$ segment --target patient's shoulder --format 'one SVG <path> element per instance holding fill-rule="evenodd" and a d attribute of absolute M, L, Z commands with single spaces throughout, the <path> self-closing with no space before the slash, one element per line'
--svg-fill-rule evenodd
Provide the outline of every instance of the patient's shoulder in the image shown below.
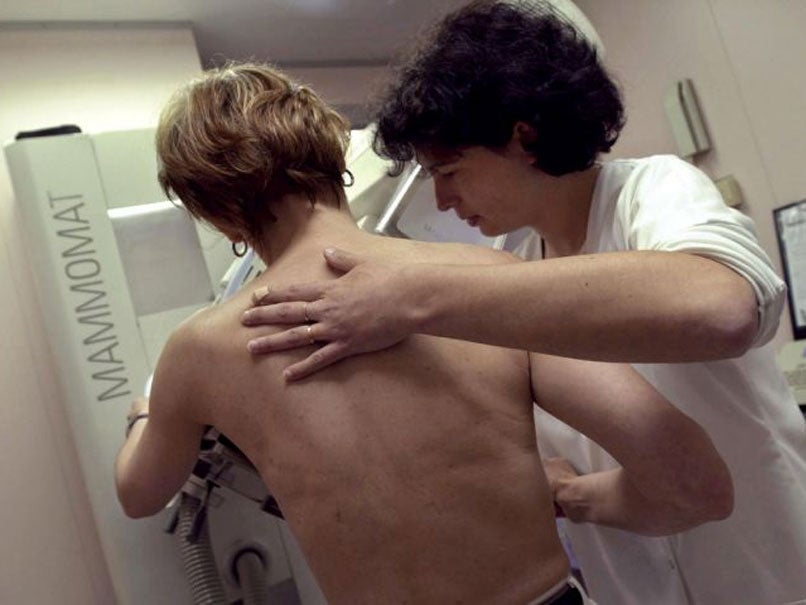
<path fill-rule="evenodd" d="M 160 353 L 155 374 L 155 383 L 162 385 L 161 392 L 169 392 L 175 395 L 192 393 L 196 391 L 202 377 L 208 373 L 209 367 L 215 363 L 214 359 L 215 347 L 209 335 L 209 325 L 214 316 L 204 309 L 187 318 L 173 330 Z M 172 398 L 186 400 L 186 396 Z"/>
<path fill-rule="evenodd" d="M 216 332 L 215 325 L 220 321 L 218 317 L 220 313 L 216 307 L 209 307 L 198 311 L 185 319 L 174 329 L 164 347 L 161 355 L 161 359 L 169 357 L 179 365 L 187 365 L 189 361 L 191 366 L 196 367 L 204 361 L 205 352 L 211 350 L 215 345 L 214 336 Z"/>
<path fill-rule="evenodd" d="M 192 373 L 195 366 L 193 357 L 196 352 L 194 341 L 195 337 L 193 322 L 186 320 L 170 334 L 161 351 L 156 366 L 151 394 L 152 404 L 165 409 L 179 409 L 187 399 L 188 388 L 194 384 Z"/>
<path fill-rule="evenodd" d="M 508 252 L 487 247 L 468 244 L 454 243 L 411 242 L 416 247 L 424 262 L 443 264 L 467 264 L 472 265 L 505 264 L 522 262 L 522 259 Z"/>

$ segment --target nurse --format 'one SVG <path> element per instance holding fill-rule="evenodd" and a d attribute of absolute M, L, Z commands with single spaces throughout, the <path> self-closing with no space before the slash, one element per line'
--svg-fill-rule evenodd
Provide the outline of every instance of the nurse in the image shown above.
<path fill-rule="evenodd" d="M 598 158 L 615 143 L 624 121 L 621 97 L 589 42 L 543 3 L 474 2 L 447 17 L 400 70 L 378 114 L 377 151 L 401 165 L 416 158 L 432 176 L 439 209 L 452 210 L 489 237 L 530 225 L 542 238 L 533 247 L 537 261 L 493 267 L 392 263 L 342 250 L 326 250 L 327 264 L 347 273 L 336 281 L 307 283 L 256 292 L 257 306 L 244 314 L 246 324 L 314 322 L 307 328 L 294 328 L 250 341 L 250 351 L 260 354 L 308 345 L 312 336 L 321 346 L 285 371 L 287 380 L 298 380 L 345 357 L 386 348 L 415 332 L 585 359 L 631 362 L 653 385 L 707 431 L 730 468 L 735 486 L 735 510 L 730 518 L 667 537 L 649 537 L 592 524 L 569 524 L 569 533 L 593 599 L 605 604 L 776 604 L 806 600 L 806 426 L 767 345 L 779 323 L 785 288 L 757 241 L 751 219 L 725 206 L 708 177 L 673 155 L 601 162 Z M 538 432 L 556 502 L 571 515 L 580 504 L 578 487 L 586 474 L 617 468 L 617 463 L 584 435 L 538 411 Z"/>

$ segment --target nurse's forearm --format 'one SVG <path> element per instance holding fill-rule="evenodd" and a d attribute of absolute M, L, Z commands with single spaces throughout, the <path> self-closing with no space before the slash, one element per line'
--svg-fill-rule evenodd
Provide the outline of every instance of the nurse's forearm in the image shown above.
<path fill-rule="evenodd" d="M 588 255 L 517 264 L 467 267 L 462 266 L 410 265 L 404 272 L 407 281 L 403 295 L 417 332 L 571 357 L 608 361 L 649 362 L 693 361 L 740 356 L 750 345 L 757 329 L 757 303 L 751 285 L 741 276 L 717 262 L 690 254 L 641 251 Z"/>
<path fill-rule="evenodd" d="M 706 506 L 699 507 L 695 501 L 689 505 L 650 498 L 634 486 L 623 469 L 581 475 L 570 480 L 560 481 L 555 487 L 554 498 L 569 520 L 576 523 L 593 523 L 649 536 L 668 535 L 689 529 L 708 521 L 724 518 L 724 515 L 715 514 Z"/>

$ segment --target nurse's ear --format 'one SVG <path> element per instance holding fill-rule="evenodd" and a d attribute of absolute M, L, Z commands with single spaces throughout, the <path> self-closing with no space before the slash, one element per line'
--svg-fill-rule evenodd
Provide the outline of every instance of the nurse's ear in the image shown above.
<path fill-rule="evenodd" d="M 512 137 L 510 141 L 510 148 L 515 148 L 521 152 L 530 164 L 534 165 L 536 161 L 535 154 L 531 151 L 537 139 L 537 131 L 532 126 L 525 122 L 519 121 L 514 125 Z"/>

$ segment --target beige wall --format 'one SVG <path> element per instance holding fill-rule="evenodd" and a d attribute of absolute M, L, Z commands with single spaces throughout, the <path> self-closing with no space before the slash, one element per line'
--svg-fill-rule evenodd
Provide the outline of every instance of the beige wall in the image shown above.
<path fill-rule="evenodd" d="M 2 496 L 0 515 L 4 547 L 0 555 L 0 603 L 63 604 L 110 604 L 115 599 L 95 529 L 58 387 L 54 382 L 54 364 L 43 327 L 48 322 L 37 306 L 26 252 L 37 243 L 28 241 L 21 232 L 5 162 L 0 160 L 0 281 L 3 285 L 0 301 L 0 332 L 3 336 L 0 352 L 0 425 L 4 430 L 4 463 L 0 469 Z M 87 132 L 153 126 L 163 102 L 179 84 L 201 71 L 192 34 L 188 27 L 148 27 L 20 28 L 0 26 L 0 141 L 7 142 L 19 131 L 74 122 Z"/>
<path fill-rule="evenodd" d="M 622 157 L 675 152 L 674 142 L 663 112 L 663 94 L 676 79 L 692 78 L 714 149 L 696 163 L 714 179 L 731 173 L 738 179 L 746 201 L 741 209 L 755 220 L 760 241 L 780 271 L 780 261 L 772 218 L 772 209 L 806 197 L 806 170 L 802 167 L 806 154 L 806 74 L 802 65 L 806 52 L 806 36 L 802 35 L 806 18 L 806 3 L 789 0 L 576 0 L 596 28 L 606 47 L 606 61 L 623 86 L 628 107 L 628 124 L 612 155 Z M 774 343 L 776 350 L 792 338 L 788 314 L 782 321 Z"/>

